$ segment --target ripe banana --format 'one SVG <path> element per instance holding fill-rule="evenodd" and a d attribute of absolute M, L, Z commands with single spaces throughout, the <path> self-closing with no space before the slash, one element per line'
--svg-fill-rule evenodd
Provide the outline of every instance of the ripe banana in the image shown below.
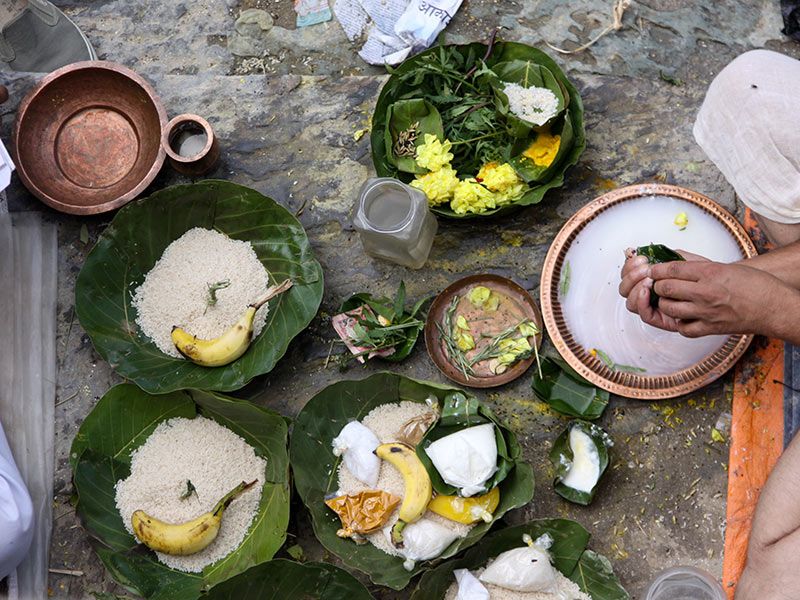
<path fill-rule="evenodd" d="M 272 298 L 292 287 L 292 281 L 287 279 L 279 285 L 270 287 L 262 298 L 249 305 L 237 322 L 229 329 L 219 337 L 209 340 L 199 339 L 177 326 L 173 327 L 171 335 L 173 342 L 178 350 L 183 356 L 201 366 L 212 367 L 222 366 L 230 363 L 242 356 L 248 349 L 252 341 L 254 317 L 258 309 Z"/>
<path fill-rule="evenodd" d="M 190 555 L 201 551 L 212 543 L 218 534 L 225 509 L 242 493 L 258 481 L 247 483 L 243 482 L 227 494 L 216 504 L 212 510 L 188 522 L 177 524 L 166 523 L 147 514 L 141 510 L 137 510 L 132 514 L 131 521 L 136 538 L 150 549 L 170 555 Z"/>
<path fill-rule="evenodd" d="M 486 522 L 491 522 L 492 516 L 498 505 L 500 498 L 499 490 L 496 486 L 486 494 L 475 497 L 463 498 L 458 496 L 438 495 L 428 504 L 428 510 L 454 521 L 466 524 L 473 524 L 482 519 Z"/>
<path fill-rule="evenodd" d="M 393 544 L 399 548 L 403 548 L 403 530 L 407 524 L 417 521 L 425 512 L 432 495 L 432 486 L 430 478 L 424 466 L 417 456 L 413 448 L 403 443 L 396 442 L 379 445 L 374 452 L 378 457 L 388 462 L 398 469 L 403 476 L 405 485 L 403 500 L 399 510 L 399 519 L 392 529 L 391 534 Z"/>

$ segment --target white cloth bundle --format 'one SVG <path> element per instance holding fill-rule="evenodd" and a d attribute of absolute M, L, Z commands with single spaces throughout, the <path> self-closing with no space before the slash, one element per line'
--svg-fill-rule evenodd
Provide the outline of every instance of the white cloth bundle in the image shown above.
<path fill-rule="evenodd" d="M 343 428 L 337 437 L 332 440 L 333 453 L 337 456 L 342 456 L 344 464 L 348 471 L 359 480 L 371 488 L 377 485 L 380 469 L 380 459 L 374 454 L 374 450 L 379 446 L 380 442 L 373 432 L 358 421 L 352 421 Z"/>
<path fill-rule="evenodd" d="M 800 61 L 769 50 L 753 50 L 739 56 L 723 69 L 711 83 L 694 125 L 694 135 L 698 144 L 719 169 L 745 204 L 758 213 L 776 222 L 787 224 L 800 223 L 800 129 L 797 125 L 797 117 L 800 113 Z"/>
<path fill-rule="evenodd" d="M 469 497 L 485 491 L 485 483 L 497 470 L 497 448 L 493 423 L 489 423 L 467 428 L 437 440 L 424 449 L 434 466 L 446 483 L 458 488 L 462 496 Z"/>

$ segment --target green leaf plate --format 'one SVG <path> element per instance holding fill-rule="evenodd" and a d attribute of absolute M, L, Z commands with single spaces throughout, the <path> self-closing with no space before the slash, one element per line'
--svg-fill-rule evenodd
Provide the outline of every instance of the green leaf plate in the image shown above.
<path fill-rule="evenodd" d="M 427 569 L 437 561 L 418 563 L 413 571 L 405 571 L 402 558 L 388 555 L 370 544 L 358 545 L 351 541 L 337 537 L 336 532 L 340 527 L 339 518 L 324 505 L 324 498 L 337 489 L 339 458 L 332 454 L 331 441 L 349 421 L 361 419 L 377 406 L 404 400 L 423 403 L 430 397 L 441 403 L 448 394 L 463 391 L 447 386 L 415 380 L 385 371 L 362 380 L 337 382 L 321 391 L 308 402 L 295 421 L 290 446 L 291 462 L 297 491 L 311 513 L 315 534 L 326 549 L 341 559 L 346 566 L 366 572 L 374 583 L 399 590 L 407 586 L 413 576 Z M 527 463 L 517 462 L 500 485 L 500 504 L 495 512 L 493 522 L 477 524 L 465 538 L 453 542 L 437 560 L 449 558 L 480 540 L 494 523 L 510 510 L 525 505 L 533 498 L 533 471 Z"/>
<path fill-rule="evenodd" d="M 523 546 L 522 538 L 525 533 L 535 539 L 544 534 L 548 534 L 554 539 L 550 551 L 554 567 L 574 581 L 595 600 L 629 600 L 629 596 L 615 576 L 608 560 L 587 549 L 587 545 L 590 535 L 579 523 L 565 519 L 541 519 L 491 533 L 465 553 L 461 558 L 441 564 L 423 575 L 409 600 L 442 600 L 450 586 L 455 581 L 453 573 L 456 569 L 464 568 L 474 570 L 485 566 L 489 560 L 508 550 Z"/>
<path fill-rule="evenodd" d="M 289 515 L 289 465 L 287 449 L 288 426 L 286 420 L 278 414 L 250 403 L 207 392 L 192 390 L 152 396 L 131 384 L 121 384 L 109 390 L 85 419 L 73 441 L 70 458 L 77 499 L 76 510 L 92 539 L 93 547 L 115 580 L 128 589 L 150 600 L 194 600 L 211 587 L 271 558 L 285 541 Z M 115 483 L 130 474 L 131 454 L 149 437 L 160 422 L 175 417 L 195 418 L 198 414 L 216 421 L 240 436 L 267 460 L 264 486 L 257 514 L 242 544 L 228 556 L 205 568 L 202 573 L 186 573 L 169 568 L 158 561 L 155 554 L 140 545 L 126 530 L 115 503 Z"/>
<path fill-rule="evenodd" d="M 277 559 L 256 566 L 214 587 L 204 598 L 208 600 L 354 600 L 371 600 L 374 598 L 361 583 L 346 571 L 326 563 L 299 563 L 283 559 Z"/>
<path fill-rule="evenodd" d="M 558 412 L 569 416 L 591 420 L 596 420 L 602 415 L 609 402 L 609 392 L 599 389 L 579 375 L 560 357 L 552 356 L 542 356 L 541 361 L 541 378 L 538 372 L 534 373 L 532 383 L 533 390 L 537 398 Z"/>
<path fill-rule="evenodd" d="M 88 256 L 76 282 L 76 314 L 98 352 L 121 375 L 151 393 L 164 393 L 186 388 L 226 391 L 239 389 L 256 376 L 269 372 L 286 351 L 290 341 L 310 324 L 321 302 L 323 287 L 322 268 L 316 260 L 302 225 L 282 206 L 252 189 L 225 181 L 207 180 L 196 184 L 174 186 L 158 191 L 149 197 L 129 204 L 119 211 Z M 249 241 L 272 278 L 279 282 L 291 277 L 295 284 L 290 290 L 271 301 L 268 319 L 262 332 L 243 356 L 229 365 L 209 368 L 163 354 L 140 330 L 135 320 L 136 313 L 131 304 L 132 294 L 169 244 L 194 227 L 215 229 L 235 239 Z"/>
<path fill-rule="evenodd" d="M 592 501 L 605 471 L 609 464 L 609 453 L 608 449 L 611 445 L 611 440 L 607 433 L 596 424 L 574 419 L 554 442 L 549 457 L 556 473 L 554 488 L 557 493 L 571 502 L 582 505 L 589 505 Z M 562 481 L 567 474 L 574 457 L 570 442 L 570 432 L 575 428 L 579 429 L 590 437 L 599 455 L 599 474 L 598 479 L 593 488 L 588 492 L 575 489 L 566 485 Z"/>
<path fill-rule="evenodd" d="M 433 207 L 432 211 L 441 216 L 457 219 L 467 219 L 510 214 L 522 207 L 540 203 L 548 191 L 563 185 L 567 169 L 576 164 L 586 145 L 582 100 L 576 88 L 550 56 L 534 47 L 522 43 L 501 41 L 495 44 L 486 64 L 490 69 L 499 64 L 517 60 L 542 66 L 554 76 L 564 91 L 563 95 L 568 109 L 567 116 L 570 120 L 572 144 L 557 160 L 557 166 L 546 176 L 550 178 L 532 183 L 529 189 L 522 197 L 511 204 L 479 214 L 458 215 L 446 206 Z M 381 90 L 372 119 L 371 142 L 373 164 L 379 176 L 396 177 L 407 183 L 413 179 L 413 175 L 399 172 L 390 154 L 391 150 L 386 141 L 387 121 L 391 116 L 390 107 L 399 101 L 414 98 L 419 84 L 425 78 L 421 76 L 407 83 L 401 82 L 401 76 L 415 70 L 430 56 L 440 51 L 440 47 L 435 47 L 407 59 L 394 70 Z M 457 50 L 463 64 L 485 55 L 488 46 L 479 42 L 466 45 L 445 46 Z M 439 101 L 450 102 L 453 97 L 442 97 Z M 537 178 L 543 175 L 537 172 Z"/>

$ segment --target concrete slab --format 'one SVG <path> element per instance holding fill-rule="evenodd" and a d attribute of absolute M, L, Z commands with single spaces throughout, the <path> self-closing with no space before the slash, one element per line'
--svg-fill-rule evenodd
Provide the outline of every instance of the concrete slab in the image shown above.
<path fill-rule="evenodd" d="M 584 53 L 556 58 L 576 81 L 586 106 L 588 148 L 563 188 L 549 195 L 543 204 L 507 218 L 479 224 L 442 222 L 428 266 L 415 274 L 365 257 L 350 223 L 350 210 L 361 182 L 372 173 L 368 136 L 357 139 L 354 133 L 369 126 L 372 107 L 385 75 L 361 62 L 335 22 L 295 31 L 290 0 L 208 0 L 182 1 L 71 0 L 58 2 L 84 29 L 103 58 L 125 63 L 152 81 L 172 116 L 186 110 L 206 116 L 216 129 L 223 147 L 223 162 L 214 175 L 252 186 L 299 213 L 327 275 L 322 311 L 273 372 L 239 393 L 293 416 L 317 390 L 343 377 L 356 378 L 386 367 L 378 364 L 342 372 L 326 362 L 333 336 L 329 318 L 341 300 L 354 291 L 390 292 L 405 277 L 411 298 L 437 291 L 463 275 L 487 271 L 510 276 L 537 294 L 542 260 L 555 233 L 576 209 L 612 187 L 651 179 L 677 183 L 708 194 L 733 211 L 740 209 L 732 190 L 693 142 L 690 127 L 708 82 L 722 66 L 745 49 L 765 46 L 800 57 L 800 46 L 781 37 L 777 1 L 723 0 L 701 6 L 687 0 L 640 0 L 626 12 L 623 30 L 609 34 Z M 512 524 L 534 517 L 565 516 L 580 521 L 593 532 L 592 548 L 611 557 L 623 582 L 636 598 L 653 572 L 671 564 L 692 564 L 720 575 L 725 502 L 727 445 L 711 442 L 711 429 L 730 406 L 731 377 L 680 401 L 652 404 L 616 399 L 601 421 L 616 440 L 613 467 L 595 503 L 587 509 L 567 504 L 552 492 L 547 450 L 566 422 L 534 400 L 526 377 L 484 397 L 519 434 L 538 481 L 535 501 L 509 518 Z M 81 421 L 105 391 L 120 380 L 98 356 L 74 316 L 73 293 L 75 278 L 91 245 L 111 217 L 77 219 L 47 210 L 16 181 L 7 196 L 10 211 L 39 210 L 59 225 L 58 399 L 56 405 L 56 469 L 51 567 L 83 571 L 83 576 L 51 575 L 53 598 L 83 598 L 100 591 L 122 594 L 96 558 L 69 502 L 72 490 L 68 460 L 69 445 Z M 596 36 L 611 20 L 610 0 L 532 1 L 467 0 L 448 31 L 449 41 L 472 41 L 501 26 L 505 37 L 544 47 L 545 41 L 571 49 Z M 248 63 L 227 49 L 237 16 L 248 7 L 268 10 L 274 22 L 264 55 Z M 292 530 L 310 558 L 329 558 L 314 540 L 306 513 L 296 502 Z M 9 78 L 12 99 L 2 107 L 2 136 L 8 140 L 14 109 L 34 78 L 22 75 Z M 419 378 L 443 381 L 420 347 L 395 370 Z M 151 189 L 186 180 L 165 169 Z M 372 588 L 377 598 L 405 597 Z M 660 72 L 683 82 L 677 87 L 661 79 Z M 88 228 L 90 244 L 79 241 L 83 224 Z"/>

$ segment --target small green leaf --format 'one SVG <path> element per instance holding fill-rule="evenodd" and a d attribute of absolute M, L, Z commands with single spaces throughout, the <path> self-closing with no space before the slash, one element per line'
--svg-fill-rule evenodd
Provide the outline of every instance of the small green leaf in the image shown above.
<path fill-rule="evenodd" d="M 603 475 L 609 465 L 609 456 L 608 449 L 612 444 L 610 436 L 598 426 L 585 421 L 575 420 L 570 423 L 565 430 L 554 442 L 549 457 L 556 473 L 554 485 L 556 493 L 573 503 L 584 505 L 590 504 L 593 499 Z M 574 489 L 565 485 L 562 481 L 571 467 L 574 456 L 570 443 L 570 431 L 577 428 L 590 437 L 599 455 L 599 475 L 594 487 L 588 492 Z"/>
<path fill-rule="evenodd" d="M 186 489 L 180 496 L 180 500 L 185 500 L 189 498 L 192 494 L 196 494 L 196 489 L 194 485 L 191 481 L 187 479 L 186 484 Z"/>
<path fill-rule="evenodd" d="M 584 379 L 567 365 L 562 359 L 551 356 L 543 356 L 541 360 L 541 377 L 538 373 L 534 373 L 532 385 L 537 398 L 558 412 L 570 416 L 592 420 L 598 419 L 603 413 L 609 402 L 609 393 L 596 387 Z"/>
<path fill-rule="evenodd" d="M 88 228 L 86 224 L 82 224 L 80 228 L 79 238 L 81 243 L 85 245 L 89 243 L 89 237 Z"/>
<path fill-rule="evenodd" d="M 651 244 L 637 248 L 636 253 L 639 256 L 646 256 L 650 265 L 685 260 L 682 256 L 667 246 L 660 244 Z M 660 298 L 652 288 L 650 291 L 650 304 L 653 308 L 657 308 Z"/>
<path fill-rule="evenodd" d="M 385 131 L 385 142 L 389 152 L 387 159 L 401 171 L 416 174 L 426 173 L 428 171 L 416 163 L 416 147 L 424 143 L 425 134 L 433 134 L 441 141 L 445 140 L 441 116 L 434 105 L 422 99 L 398 100 L 388 108 Z M 403 136 L 411 134 L 411 142 L 404 144 L 405 154 L 397 155 L 398 144 Z"/>
<path fill-rule="evenodd" d="M 659 70 L 659 77 L 661 80 L 674 86 L 683 86 L 683 81 L 672 75 L 666 73 L 662 70 Z"/>
<path fill-rule="evenodd" d="M 571 281 L 571 265 L 569 261 L 566 261 L 563 269 L 561 275 L 561 279 L 559 288 L 561 298 L 565 298 L 569 292 Z"/>
<path fill-rule="evenodd" d="M 569 577 L 580 586 L 581 590 L 589 594 L 593 600 L 629 600 L 630 596 L 620 583 L 614 572 L 610 561 L 605 557 L 587 549 L 582 555 L 576 567 Z"/>
<path fill-rule="evenodd" d="M 305 562 L 306 558 L 305 553 L 303 548 L 300 544 L 296 544 L 287 548 L 286 551 L 294 560 L 301 562 Z"/>

